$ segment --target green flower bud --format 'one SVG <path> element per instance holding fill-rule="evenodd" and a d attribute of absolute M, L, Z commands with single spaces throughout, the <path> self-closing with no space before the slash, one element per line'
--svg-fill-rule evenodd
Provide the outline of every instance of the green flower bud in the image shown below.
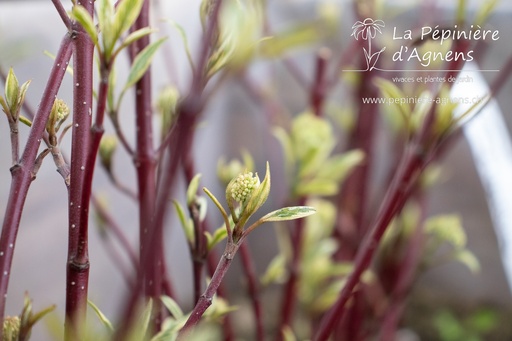
<path fill-rule="evenodd" d="M 102 164 L 109 173 L 111 171 L 112 161 L 112 157 L 117 147 L 117 138 L 113 135 L 105 135 L 102 139 L 100 143 L 99 152 L 100 160 Z"/>
<path fill-rule="evenodd" d="M 232 198 L 237 202 L 241 204 L 245 203 L 255 189 L 260 186 L 260 181 L 259 177 L 251 172 L 246 172 L 238 175 L 238 177 L 228 186 L 229 192 Z"/>
<path fill-rule="evenodd" d="M 56 99 L 53 104 L 51 112 L 46 125 L 46 129 L 50 137 L 50 143 L 55 146 L 57 143 L 56 133 L 59 129 L 62 124 L 67 118 L 69 116 L 70 110 L 66 103 L 61 99 Z"/>
<path fill-rule="evenodd" d="M 174 122 L 176 117 L 176 105 L 179 99 L 179 94 L 178 89 L 172 86 L 166 86 L 160 93 L 158 97 L 156 106 L 158 111 L 162 116 L 162 136 L 165 136 L 168 131 Z"/>
<path fill-rule="evenodd" d="M 18 316 L 10 317 L 9 316 L 4 319 L 3 328 L 3 336 L 2 340 L 5 341 L 17 341 L 19 337 L 20 329 L 20 319 Z"/>

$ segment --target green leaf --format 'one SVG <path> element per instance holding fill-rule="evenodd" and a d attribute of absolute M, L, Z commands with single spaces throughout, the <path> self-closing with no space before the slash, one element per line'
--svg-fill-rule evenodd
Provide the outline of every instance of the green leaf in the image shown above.
<path fill-rule="evenodd" d="M 285 221 L 297 219 L 301 218 L 306 217 L 315 213 L 316 213 L 316 209 L 312 207 L 306 206 L 294 206 L 292 207 L 285 207 L 269 213 L 260 219 L 263 222 L 281 221 Z"/>
<path fill-rule="evenodd" d="M 267 268 L 265 272 L 261 277 L 261 281 L 264 286 L 268 285 L 272 283 L 279 283 L 283 281 L 286 273 L 286 257 L 284 254 L 280 253 L 272 259 Z"/>
<path fill-rule="evenodd" d="M 226 300 L 216 295 L 215 294 L 212 304 L 205 313 L 204 317 L 211 320 L 218 321 L 223 317 L 231 312 L 238 310 L 238 306 L 230 306 Z"/>
<path fill-rule="evenodd" d="M 139 29 L 131 33 L 125 38 L 120 46 L 116 51 L 115 54 L 116 54 L 123 49 L 138 40 L 152 33 L 157 32 L 157 30 L 149 27 L 146 27 Z"/>
<path fill-rule="evenodd" d="M 293 193 L 297 196 L 306 196 L 310 195 L 327 196 L 335 195 L 338 191 L 338 184 L 336 181 L 329 179 L 315 178 L 311 180 L 300 181 L 296 186 Z"/>
<path fill-rule="evenodd" d="M 477 12 L 474 20 L 475 26 L 478 25 L 483 26 L 486 21 L 499 2 L 499 0 L 491 0 L 483 2 L 483 4 Z"/>
<path fill-rule="evenodd" d="M 94 45 L 98 45 L 98 37 L 96 27 L 90 14 L 83 6 L 77 5 L 73 7 L 71 14 L 73 19 L 80 23 L 89 36 Z"/>
<path fill-rule="evenodd" d="M 149 67 L 154 56 L 160 46 L 167 38 L 162 38 L 149 45 L 140 52 L 135 58 L 130 71 L 127 82 L 124 89 L 126 90 L 135 84 L 142 77 Z"/>
<path fill-rule="evenodd" d="M 313 303 L 312 309 L 317 312 L 321 312 L 325 311 L 331 307 L 336 301 L 338 297 L 340 292 L 345 285 L 347 279 L 337 279 L 331 283 L 328 287 L 320 292 L 318 296 Z"/>
<path fill-rule="evenodd" d="M 466 266 L 473 274 L 479 273 L 480 271 L 480 264 L 478 260 L 474 254 L 470 251 L 466 249 L 458 251 L 457 251 L 454 256 L 455 260 L 460 262 Z"/>
<path fill-rule="evenodd" d="M 151 299 L 149 299 L 148 302 L 141 315 L 137 320 L 137 322 L 131 329 L 128 337 L 128 341 L 137 341 L 144 340 L 150 326 L 149 324 L 151 317 L 152 313 L 153 303 Z"/>
<path fill-rule="evenodd" d="M 330 158 L 326 161 L 324 165 L 317 174 L 317 178 L 323 178 L 332 179 L 339 183 L 343 181 L 356 166 L 360 165 L 363 161 L 365 156 L 363 151 L 359 150 L 352 150 L 345 153 Z"/>
<path fill-rule="evenodd" d="M 465 21 L 466 12 L 467 8 L 467 0 L 458 0 L 456 15 L 456 23 L 461 27 L 464 25 Z"/>
<path fill-rule="evenodd" d="M 188 187 L 186 196 L 187 198 L 187 206 L 189 206 L 193 204 L 197 195 L 197 193 L 199 185 L 201 178 L 201 174 L 196 174 L 190 182 L 190 183 Z"/>
<path fill-rule="evenodd" d="M 294 334 L 292 330 L 289 326 L 284 326 L 281 331 L 283 338 L 284 341 L 297 341 L 297 339 Z"/>
<path fill-rule="evenodd" d="M 195 68 L 192 56 L 190 50 L 186 33 L 182 26 L 180 25 L 176 22 L 172 20 L 167 20 L 171 26 L 173 26 L 178 32 L 183 42 L 184 47 L 188 61 L 192 70 L 196 69 Z"/>
<path fill-rule="evenodd" d="M 214 247 L 221 241 L 227 237 L 227 231 L 224 225 L 216 230 L 215 231 L 213 235 L 212 236 L 209 232 L 205 232 L 205 235 L 207 239 L 207 248 L 209 251 Z"/>
<path fill-rule="evenodd" d="M 226 228 L 226 229 L 230 230 L 231 229 L 228 216 L 226 212 L 218 200 L 208 189 L 204 187 L 203 190 L 214 203 L 220 212 L 223 217 Z"/>
<path fill-rule="evenodd" d="M 406 127 L 409 127 L 412 110 L 411 106 L 406 103 L 395 102 L 406 97 L 405 93 L 392 82 L 386 79 L 382 78 L 376 78 L 374 82 L 379 89 L 382 95 L 389 100 L 393 100 L 393 102 L 390 106 L 392 111 L 399 112 L 404 122 Z"/>
<path fill-rule="evenodd" d="M 290 137 L 284 129 L 280 127 L 275 127 L 271 129 L 273 134 L 280 143 L 283 150 L 284 157 L 285 163 L 285 169 L 289 175 L 293 174 L 294 167 L 295 163 L 295 156 L 292 142 Z"/>
<path fill-rule="evenodd" d="M 187 217 L 183 208 L 180 203 L 175 200 L 173 200 L 174 205 L 179 219 L 187 240 L 190 244 L 193 244 L 195 240 L 193 224 L 191 220 Z"/>
<path fill-rule="evenodd" d="M 100 0 L 98 6 L 97 14 L 98 18 L 99 29 L 101 33 L 102 37 L 103 53 L 107 62 L 109 61 L 114 47 L 116 42 L 117 36 L 116 38 L 113 25 L 114 11 L 114 6 L 112 0 Z"/>
<path fill-rule="evenodd" d="M 143 4 L 145 0 L 123 0 L 118 3 L 114 17 L 113 23 L 115 40 L 116 40 L 125 32 L 131 27 L 139 15 Z"/>
<path fill-rule="evenodd" d="M 29 127 L 33 126 L 32 125 L 32 121 L 25 117 L 20 115 L 19 117 L 19 121 Z"/>
<path fill-rule="evenodd" d="M 2 108 L 2 109 L 7 116 L 8 114 L 8 118 L 10 114 L 10 110 L 7 104 L 2 96 L 0 96 L 0 104 Z"/>
<path fill-rule="evenodd" d="M 20 89 L 19 97 L 18 102 L 20 108 L 25 99 L 26 93 L 31 82 L 30 80 L 22 84 L 22 85 L 20 88 Z"/>
<path fill-rule="evenodd" d="M 269 58 L 274 58 L 278 57 L 292 49 L 299 47 L 308 45 L 318 41 L 320 34 L 317 23 L 309 23 L 294 27 L 285 32 L 279 33 L 269 39 L 262 40 L 260 48 L 260 51 L 263 56 Z"/>
<path fill-rule="evenodd" d="M 88 300 L 88 305 L 92 308 L 96 315 L 102 323 L 109 331 L 109 332 L 113 332 L 115 330 L 114 329 L 110 321 L 109 320 L 94 303 L 90 300 Z"/>
<path fill-rule="evenodd" d="M 435 217 L 429 218 L 425 223 L 425 232 L 432 234 L 434 236 L 440 240 L 447 242 L 451 244 L 456 248 L 462 248 L 466 245 L 467 239 L 466 234 L 464 230 L 459 216 L 455 215 L 441 215 Z"/>
<path fill-rule="evenodd" d="M 184 316 L 183 312 L 179 306 L 176 301 L 175 301 L 171 298 L 167 296 L 161 296 L 161 300 L 167 309 L 175 319 L 178 319 Z"/>
<path fill-rule="evenodd" d="M 499 321 L 499 316 L 496 311 L 489 309 L 480 309 L 480 310 L 471 315 L 467 320 L 468 324 L 476 331 L 482 333 L 486 333 L 491 331 L 496 328 Z"/>

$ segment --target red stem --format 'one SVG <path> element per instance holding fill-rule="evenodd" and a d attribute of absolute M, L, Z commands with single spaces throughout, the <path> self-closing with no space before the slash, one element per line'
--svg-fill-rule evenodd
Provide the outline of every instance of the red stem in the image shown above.
<path fill-rule="evenodd" d="M 151 261 L 140 265 L 145 296 L 157 299 L 153 302 L 158 305 L 159 300 L 157 298 L 161 296 L 162 290 L 162 277 L 161 266 L 163 255 L 163 236 L 161 231 L 151 231 L 158 234 L 155 244 L 148 244 L 147 239 L 152 225 L 156 194 L 156 164 L 155 151 L 153 146 L 152 107 L 151 68 L 149 68 L 135 86 L 136 128 L 136 148 L 134 159 L 137 175 L 137 181 L 139 201 L 139 216 L 140 252 L 144 254 L 144 247 L 151 247 Z M 149 14 L 150 2 L 146 0 L 143 4 L 140 14 L 134 25 L 133 30 L 149 27 Z M 150 44 L 149 35 L 137 40 L 134 45 L 136 54 Z"/>
<path fill-rule="evenodd" d="M 322 112 L 324 104 L 327 91 L 326 73 L 329 60 L 331 56 L 331 52 L 328 48 L 323 48 L 318 51 L 316 59 L 316 66 L 315 77 L 313 85 L 311 91 L 310 100 L 313 113 L 317 116 L 323 116 Z"/>
<path fill-rule="evenodd" d="M 159 190 L 156 202 L 151 228 L 145 241 L 144 249 L 141 255 L 141 267 L 152 267 L 153 258 L 151 246 L 159 243 L 163 232 L 164 222 L 170 196 L 175 183 L 179 164 L 183 161 L 185 155 L 191 152 L 191 148 L 195 123 L 204 106 L 202 95 L 206 81 L 205 68 L 210 54 L 212 41 L 217 28 L 221 0 L 216 0 L 210 22 L 202 40 L 199 68 L 194 74 L 189 94 L 179 104 L 177 110 L 177 119 L 169 138 L 166 155 L 162 158 L 161 170 L 157 186 Z M 125 340 L 126 330 L 132 321 L 139 294 L 143 287 L 143 282 L 139 276 L 135 287 L 127 301 L 127 306 L 118 331 L 114 336 L 114 340 L 121 341 Z"/>
<path fill-rule="evenodd" d="M 318 331 L 314 339 L 316 341 L 323 341 L 327 340 L 337 321 L 342 318 L 345 306 L 364 271 L 369 267 L 374 254 L 378 248 L 379 243 L 387 227 L 392 219 L 405 203 L 408 197 L 408 193 L 411 186 L 415 181 L 422 168 L 426 165 L 425 156 L 421 152 L 423 148 L 419 145 L 415 145 L 410 147 L 403 157 L 402 162 L 384 199 L 372 229 L 368 235 L 364 238 L 361 246 L 358 250 L 354 264 L 354 270 L 349 276 L 336 302 L 327 313 L 322 320 Z"/>
<path fill-rule="evenodd" d="M 282 331 L 284 327 L 291 326 L 295 309 L 297 297 L 297 287 L 300 276 L 300 267 L 303 250 L 304 227 L 305 219 L 299 219 L 294 221 L 294 230 L 291 234 L 291 244 L 293 247 L 293 251 L 289 271 L 290 271 L 288 279 L 283 290 L 283 300 L 281 306 L 281 314 L 280 312 L 281 319 L 277 333 L 276 340 L 282 340 L 283 338 Z M 306 198 L 301 198 L 298 205 L 301 206 L 305 205 Z"/>
<path fill-rule="evenodd" d="M 79 330 L 84 327 L 87 305 L 87 299 L 89 272 L 88 241 L 88 230 L 89 204 L 91 192 L 94 161 L 91 162 L 90 150 L 91 132 L 91 122 L 93 98 L 93 58 L 94 46 L 88 35 L 79 23 L 73 21 L 72 28 L 75 34 L 74 45 L 74 67 L 73 82 L 74 86 L 73 107 L 73 131 L 71 147 L 71 158 L 69 200 L 69 225 L 68 256 L 66 286 L 66 310 L 65 333 L 66 340 L 80 340 Z M 92 17 L 94 9 L 94 2 L 87 1 L 82 4 Z M 64 68 L 68 65 L 60 65 Z"/>
<path fill-rule="evenodd" d="M 232 322 L 229 314 L 225 316 L 222 324 L 224 336 L 224 341 L 232 341 L 235 339 L 233 331 Z M 216 267 L 218 263 L 214 250 L 211 250 L 208 255 L 207 260 L 207 265 L 210 276 L 212 276 L 215 272 Z M 217 296 L 227 299 L 228 297 L 224 288 L 223 283 L 221 283 L 217 289 Z"/>
<path fill-rule="evenodd" d="M 248 245 L 245 243 L 240 244 L 240 249 L 243 266 L 244 271 L 247 278 L 248 284 L 249 293 L 252 303 L 253 309 L 256 325 L 256 341 L 263 341 L 265 337 L 263 319 L 263 314 L 260 296 L 259 280 L 256 274 L 256 270 L 254 264 Z"/>
<path fill-rule="evenodd" d="M 40 143 L 45 130 L 46 124 L 66 70 L 60 65 L 64 65 L 70 59 L 72 51 L 72 37 L 67 33 L 62 42 L 56 57 L 44 92 L 29 134 L 28 140 L 19 163 L 11 168 L 12 179 L 11 186 L 4 217 L 0 239 L 0 320 L 3 321 L 9 281 L 14 250 L 21 217 L 25 201 L 33 176 L 32 172 Z M 1 340 L 3 331 L 0 327 L 0 338 Z"/>
<path fill-rule="evenodd" d="M 212 303 L 213 297 L 221 283 L 230 266 L 234 256 L 238 250 L 239 244 L 232 243 L 228 243 L 226 247 L 225 251 L 220 260 L 213 276 L 207 288 L 195 306 L 189 318 L 184 326 L 179 332 L 177 340 L 186 340 L 187 332 L 193 327 L 197 325 L 200 321 L 202 316 L 206 310 Z"/>

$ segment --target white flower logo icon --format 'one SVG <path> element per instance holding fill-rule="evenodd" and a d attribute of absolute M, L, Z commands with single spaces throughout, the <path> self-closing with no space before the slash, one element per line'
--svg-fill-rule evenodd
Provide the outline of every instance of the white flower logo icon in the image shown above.
<path fill-rule="evenodd" d="M 357 21 L 352 27 L 353 31 L 351 35 L 358 41 L 360 36 L 364 40 L 368 40 L 368 50 L 363 47 L 364 52 L 367 63 L 367 67 L 365 71 L 370 71 L 374 69 L 380 55 L 385 49 L 385 47 L 378 51 L 372 54 L 372 45 L 371 41 L 375 38 L 378 33 L 382 34 L 382 29 L 385 25 L 384 21 L 380 20 L 374 20 L 371 18 L 367 18 L 362 21 Z"/>

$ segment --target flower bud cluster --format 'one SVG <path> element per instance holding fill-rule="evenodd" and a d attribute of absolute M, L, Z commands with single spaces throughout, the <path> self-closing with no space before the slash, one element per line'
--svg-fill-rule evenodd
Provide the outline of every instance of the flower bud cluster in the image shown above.
<path fill-rule="evenodd" d="M 246 172 L 238 175 L 238 176 L 233 183 L 231 187 L 231 195 L 233 199 L 240 203 L 244 203 L 250 196 L 253 191 L 260 185 L 260 180 L 256 173 L 254 176 L 252 172 Z"/>

